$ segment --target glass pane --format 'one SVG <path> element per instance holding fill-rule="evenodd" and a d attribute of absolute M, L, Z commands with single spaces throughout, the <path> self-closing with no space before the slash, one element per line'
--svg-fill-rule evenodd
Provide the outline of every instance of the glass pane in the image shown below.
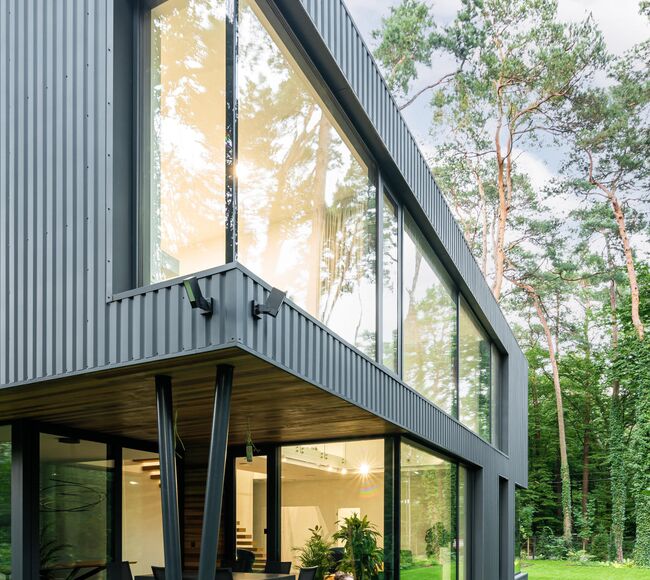
<path fill-rule="evenodd" d="M 384 194 L 383 203 L 383 226 L 382 230 L 383 240 L 383 342 L 383 364 L 395 371 L 397 370 L 398 335 L 398 230 L 397 209 L 388 196 Z"/>
<path fill-rule="evenodd" d="M 266 531 L 267 523 L 266 519 L 267 509 L 267 456 L 254 456 L 252 462 L 248 462 L 245 456 L 236 458 L 236 517 L 238 558 L 242 558 L 241 549 L 254 554 L 254 571 L 263 571 L 266 558 Z"/>
<path fill-rule="evenodd" d="M 366 516 L 373 527 L 380 534 L 377 540 L 378 547 L 383 547 L 384 517 L 384 439 L 327 443 L 287 446 L 282 448 L 282 462 L 281 466 L 282 530 L 281 549 L 283 561 L 292 561 L 295 568 L 301 566 L 300 555 L 311 535 L 311 530 L 319 526 L 325 539 L 330 540 L 347 518 L 355 514 L 362 518 Z M 342 542 L 334 542 L 334 547 L 343 548 Z"/>
<path fill-rule="evenodd" d="M 500 440 L 499 433 L 499 409 L 498 407 L 500 396 L 502 358 L 500 353 L 494 344 L 492 344 L 491 351 L 491 391 L 490 398 L 491 402 L 490 406 L 491 420 L 491 428 L 492 434 L 491 441 L 501 449 L 504 443 Z"/>
<path fill-rule="evenodd" d="M 151 566 L 164 566 L 160 480 L 160 464 L 158 454 L 130 449 L 123 449 L 123 471 L 122 475 L 123 489 L 122 514 L 123 524 L 123 559 L 130 562 L 133 576 L 151 574 Z"/>
<path fill-rule="evenodd" d="M 239 260 L 265 280 L 288 292 L 289 297 L 348 341 L 373 356 L 375 351 L 376 234 L 375 191 L 370 183 L 368 166 L 352 145 L 289 51 L 257 6 L 247 0 L 240 1 L 239 79 L 239 158 L 237 170 L 239 189 Z"/>
<path fill-rule="evenodd" d="M 438 275 L 441 270 L 427 243 L 410 217 L 405 215 L 405 232 L 403 244 L 403 375 L 406 382 L 449 414 L 454 414 L 455 407 L 456 305 L 454 297 Z"/>
<path fill-rule="evenodd" d="M 459 479 L 458 500 L 458 537 L 457 546 L 458 568 L 458 580 L 465 580 L 467 577 L 468 540 L 467 529 L 468 505 L 469 501 L 468 492 L 468 486 L 467 469 L 460 465 L 458 468 Z"/>
<path fill-rule="evenodd" d="M 110 547 L 112 543 L 111 491 L 114 472 L 113 460 L 107 460 L 107 446 L 100 443 L 46 434 L 40 434 L 40 513 L 41 573 L 52 579 L 67 578 L 77 574 L 87 572 L 96 567 L 103 567 L 111 561 Z M 103 571 L 92 578 L 107 578 Z"/>
<path fill-rule="evenodd" d="M 151 10 L 150 147 L 144 142 L 143 159 L 149 158 L 148 182 L 144 187 L 149 189 L 149 207 L 144 209 L 149 218 L 149 233 L 148 272 L 149 282 L 155 282 L 213 267 L 225 261 L 224 175 L 225 171 L 225 0 L 168 0 Z"/>
<path fill-rule="evenodd" d="M 406 443 L 401 444 L 401 499 L 400 577 L 405 580 L 449 580 L 456 577 L 456 567 L 452 551 L 453 547 L 455 503 L 456 466 L 449 462 Z"/>
<path fill-rule="evenodd" d="M 459 347 L 459 418 L 461 422 L 487 440 L 491 439 L 490 411 L 491 359 L 491 344 L 481 328 L 475 320 L 466 303 L 461 298 L 460 307 L 459 330 L 460 334 Z"/>
<path fill-rule="evenodd" d="M 0 426 L 0 579 L 5 575 L 9 577 L 11 573 L 11 463 L 12 459 L 11 436 L 11 425 Z"/>

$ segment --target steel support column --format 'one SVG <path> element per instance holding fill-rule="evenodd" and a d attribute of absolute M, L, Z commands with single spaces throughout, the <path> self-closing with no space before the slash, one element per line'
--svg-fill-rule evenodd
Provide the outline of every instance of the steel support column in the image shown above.
<path fill-rule="evenodd" d="M 12 577 L 24 580 L 35 580 L 40 577 L 39 546 L 40 542 L 39 533 L 39 432 L 25 420 L 12 424 L 11 509 L 11 543 Z"/>
<path fill-rule="evenodd" d="M 198 580 L 214 580 L 215 569 L 217 562 L 217 553 L 225 473 L 233 375 L 233 367 L 229 365 L 218 365 L 217 370 L 213 414 L 213 418 L 208 463 L 202 530 Z"/>
<path fill-rule="evenodd" d="M 160 471 L 165 569 L 165 575 L 168 580 L 182 580 L 181 548 L 177 486 L 174 422 L 171 381 L 170 377 L 164 376 L 155 376 L 157 407 Z"/>

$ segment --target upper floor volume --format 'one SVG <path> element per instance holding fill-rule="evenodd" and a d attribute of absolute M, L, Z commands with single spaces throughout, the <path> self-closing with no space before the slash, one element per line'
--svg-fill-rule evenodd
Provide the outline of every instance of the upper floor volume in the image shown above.
<path fill-rule="evenodd" d="M 131 226 L 120 224 L 113 263 L 116 292 L 147 286 L 237 261 L 269 283 L 287 291 L 290 299 L 341 337 L 397 375 L 431 401 L 489 441 L 494 437 L 495 397 L 502 358 L 405 206 L 406 192 L 391 183 L 328 86 L 291 31 L 265 1 L 239 0 L 236 22 L 229 20 L 226 1 L 167 0 L 140 3 L 135 42 L 115 46 L 115 115 L 124 115 L 131 120 L 118 126 L 115 164 L 132 178 L 120 178 L 124 188 L 115 190 L 114 204 Z M 124 11 L 134 10 L 132 2 L 122 1 Z"/>

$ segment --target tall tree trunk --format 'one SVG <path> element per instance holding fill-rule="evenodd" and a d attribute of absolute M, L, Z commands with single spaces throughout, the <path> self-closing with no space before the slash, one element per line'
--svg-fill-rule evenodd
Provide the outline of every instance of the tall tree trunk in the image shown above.
<path fill-rule="evenodd" d="M 617 377 L 612 382 L 612 396 L 610 401 L 609 422 L 609 449 L 610 465 L 612 513 L 612 531 L 616 552 L 616 558 L 618 562 L 623 562 L 624 557 L 623 548 L 623 540 L 626 516 L 627 488 L 626 474 L 623 411 L 620 396 L 620 383 Z M 618 346 L 617 288 L 615 279 L 611 278 L 609 285 L 609 292 L 611 316 L 611 338 L 612 356 L 615 357 Z M 614 272 L 615 268 L 608 241 L 606 245 L 608 264 L 610 272 Z"/>
<path fill-rule="evenodd" d="M 563 398 L 553 337 L 550 328 L 540 297 L 531 285 L 517 282 L 520 287 L 524 289 L 532 300 L 539 319 L 543 328 L 549 352 L 549 357 L 552 369 L 553 382 L 555 391 L 560 453 L 560 466 L 563 524 L 563 536 L 566 543 L 570 543 L 572 536 L 571 503 L 571 485 L 567 451 L 565 426 L 564 421 Z"/>
<path fill-rule="evenodd" d="M 618 231 L 624 254 L 631 295 L 631 313 L 632 321 L 640 341 L 644 339 L 644 327 L 639 315 L 639 291 L 637 278 L 632 249 L 627 231 L 623 209 L 616 194 L 616 187 L 607 187 L 594 178 L 593 171 L 593 158 L 588 151 L 589 161 L 589 182 L 606 194 L 612 208 L 617 225 Z"/>
<path fill-rule="evenodd" d="M 591 407 L 589 397 L 585 408 L 584 425 L 583 449 L 582 454 L 582 496 L 581 509 L 584 522 L 588 517 L 588 499 L 589 489 L 590 463 L 591 417 Z M 582 538 L 582 549 L 586 552 L 588 540 L 587 538 Z"/>
<path fill-rule="evenodd" d="M 481 208 L 482 235 L 481 240 L 481 270 L 484 276 L 487 276 L 488 241 L 488 222 L 487 207 L 485 193 L 484 184 L 479 172 L 478 168 L 474 167 L 474 171 L 477 182 L 477 185 L 479 193 Z"/>
<path fill-rule="evenodd" d="M 495 144 L 497 167 L 497 187 L 499 198 L 497 236 L 495 250 L 495 276 L 492 289 L 494 297 L 498 300 L 500 299 L 505 268 L 505 237 L 507 220 L 509 209 L 506 188 L 506 161 L 502 154 L 501 140 L 500 132 L 503 125 L 499 120 L 495 134 Z"/>

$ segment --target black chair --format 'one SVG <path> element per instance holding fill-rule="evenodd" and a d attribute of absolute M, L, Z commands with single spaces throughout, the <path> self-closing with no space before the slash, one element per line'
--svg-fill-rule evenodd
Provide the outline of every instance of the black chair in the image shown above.
<path fill-rule="evenodd" d="M 129 562 L 116 562 L 108 565 L 108 569 L 109 573 L 109 577 L 114 578 L 118 580 L 133 580 L 133 576 L 130 567 Z"/>
<path fill-rule="evenodd" d="M 267 561 L 264 569 L 264 573 L 279 574 L 289 574 L 291 569 L 291 562 L 271 561 Z"/>
<path fill-rule="evenodd" d="M 299 573 L 298 580 L 314 580 L 318 567 L 309 567 L 305 568 L 301 568 Z"/>
<path fill-rule="evenodd" d="M 252 572 L 253 566 L 256 558 L 255 553 L 249 550 L 241 549 L 237 549 L 237 561 L 236 565 L 233 569 L 233 571 L 242 572 Z"/>
<path fill-rule="evenodd" d="M 233 580 L 233 576 L 231 568 L 216 568 L 215 573 L 215 577 L 214 575 L 215 580 Z"/>
<path fill-rule="evenodd" d="M 165 571 L 164 567 L 152 566 L 151 568 L 155 580 L 165 580 Z"/>
<path fill-rule="evenodd" d="M 332 574 L 336 572 L 338 568 L 339 562 L 343 559 L 345 551 L 343 547 L 335 547 L 330 549 L 331 558 L 332 560 L 332 564 L 329 570 L 330 574 Z"/>

